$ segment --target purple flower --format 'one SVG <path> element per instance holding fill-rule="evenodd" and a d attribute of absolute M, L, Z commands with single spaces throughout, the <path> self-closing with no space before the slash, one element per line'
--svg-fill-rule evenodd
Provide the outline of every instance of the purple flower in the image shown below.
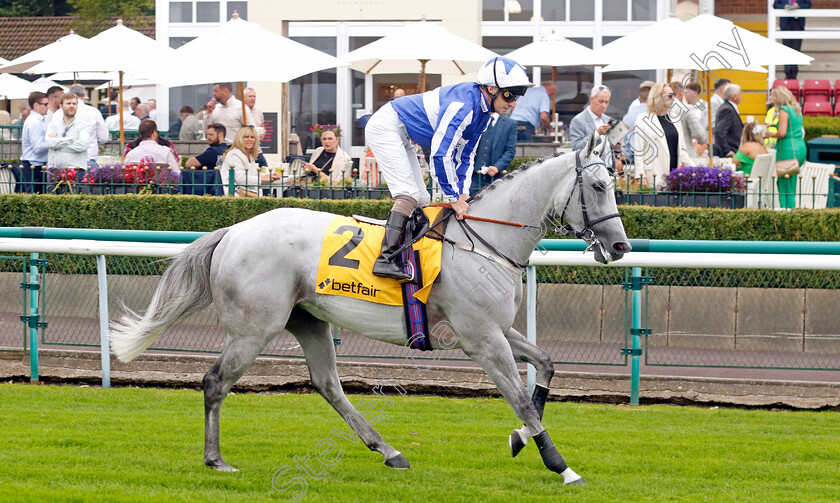
<path fill-rule="evenodd" d="M 732 172 L 729 169 L 720 167 L 709 168 L 708 166 L 687 166 L 678 169 L 667 175 L 667 186 L 669 191 L 676 192 L 729 192 L 734 190 L 738 190 L 738 186 L 743 186 L 743 179 L 740 177 L 734 177 Z"/>

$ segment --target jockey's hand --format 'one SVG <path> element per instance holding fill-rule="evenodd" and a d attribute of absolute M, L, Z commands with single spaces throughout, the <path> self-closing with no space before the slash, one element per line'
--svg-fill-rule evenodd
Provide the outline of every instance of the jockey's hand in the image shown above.
<path fill-rule="evenodd" d="M 455 211 L 457 219 L 462 220 L 468 211 L 469 205 L 467 202 L 469 195 L 465 194 L 460 194 L 459 200 L 452 203 L 451 204 L 452 209 Z"/>

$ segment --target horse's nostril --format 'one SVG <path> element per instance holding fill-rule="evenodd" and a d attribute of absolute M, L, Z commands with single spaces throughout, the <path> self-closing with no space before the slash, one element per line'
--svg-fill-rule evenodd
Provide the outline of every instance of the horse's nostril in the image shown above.
<path fill-rule="evenodd" d="M 625 254 L 623 253 L 627 253 L 631 250 L 631 246 L 628 244 L 630 243 L 621 242 L 617 242 L 613 244 L 613 248 L 615 252 Z"/>

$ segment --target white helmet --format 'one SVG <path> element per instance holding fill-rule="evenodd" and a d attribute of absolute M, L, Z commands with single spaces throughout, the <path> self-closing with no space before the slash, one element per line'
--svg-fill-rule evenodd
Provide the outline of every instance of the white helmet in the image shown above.
<path fill-rule="evenodd" d="M 525 70 L 520 64 L 508 58 L 500 57 L 495 57 L 487 62 L 477 73 L 476 78 L 476 82 L 485 86 L 494 86 L 500 89 L 507 89 L 513 94 L 519 96 L 523 95 L 526 87 L 532 87 L 533 83 L 529 79 Z"/>

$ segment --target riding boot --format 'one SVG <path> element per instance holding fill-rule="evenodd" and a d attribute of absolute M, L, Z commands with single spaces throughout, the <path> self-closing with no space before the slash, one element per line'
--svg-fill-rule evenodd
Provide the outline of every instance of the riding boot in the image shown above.
<path fill-rule="evenodd" d="M 401 257 L 395 253 L 402 245 L 406 224 L 409 218 L 404 214 L 394 211 L 390 211 L 388 217 L 385 227 L 385 234 L 382 243 L 380 256 L 376 260 L 373 267 L 373 274 L 378 276 L 394 278 L 402 282 L 411 281 L 413 277 L 403 271 Z"/>

